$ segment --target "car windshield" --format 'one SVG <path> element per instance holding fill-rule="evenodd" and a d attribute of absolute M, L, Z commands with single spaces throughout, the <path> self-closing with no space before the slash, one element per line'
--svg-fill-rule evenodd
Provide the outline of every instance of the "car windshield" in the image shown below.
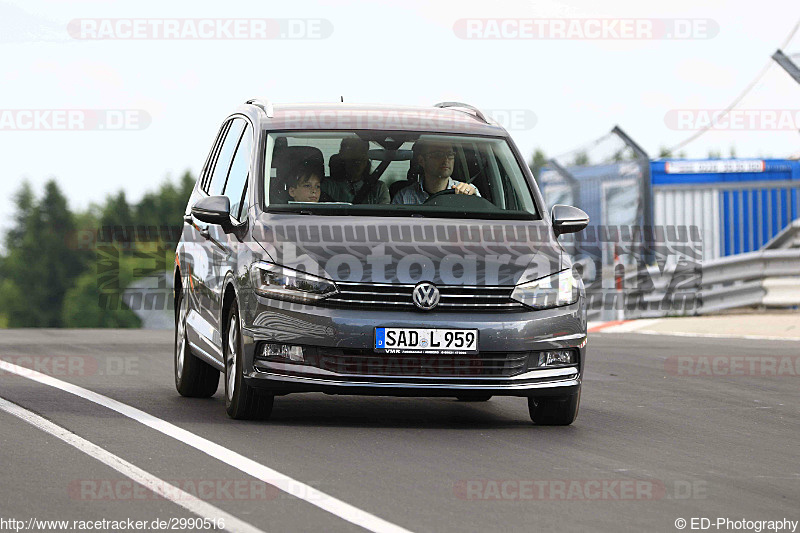
<path fill-rule="evenodd" d="M 457 218 L 520 219 L 539 218 L 529 183 L 506 140 L 501 138 L 389 131 L 349 132 L 292 131 L 268 133 L 265 153 L 264 202 L 270 211 L 326 215 L 410 216 Z"/>

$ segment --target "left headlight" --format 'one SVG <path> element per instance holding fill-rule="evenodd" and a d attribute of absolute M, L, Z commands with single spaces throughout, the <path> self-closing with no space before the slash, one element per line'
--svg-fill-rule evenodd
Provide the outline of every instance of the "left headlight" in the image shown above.
<path fill-rule="evenodd" d="M 250 276 L 255 292 L 266 297 L 302 303 L 318 301 L 339 292 L 333 281 L 321 277 L 267 262 L 257 262 L 250 266 Z"/>
<path fill-rule="evenodd" d="M 544 309 L 574 304 L 579 298 L 582 285 L 582 280 L 569 269 L 529 282 L 517 285 L 512 293 L 511 298 L 535 309 Z"/>

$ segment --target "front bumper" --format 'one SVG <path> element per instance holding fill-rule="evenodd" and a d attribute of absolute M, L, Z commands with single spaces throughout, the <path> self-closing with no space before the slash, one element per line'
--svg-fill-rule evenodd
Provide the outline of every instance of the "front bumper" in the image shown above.
<path fill-rule="evenodd" d="M 540 311 L 493 313 L 435 313 L 387 311 L 365 312 L 286 303 L 258 297 L 257 305 L 249 314 L 243 309 L 244 371 L 245 379 L 249 385 L 279 394 L 295 392 L 322 392 L 332 394 L 353 394 L 399 396 L 453 396 L 476 392 L 493 395 L 524 396 L 566 395 L 576 393 L 580 389 L 585 358 L 586 322 L 582 298 L 574 305 Z M 533 351 L 573 347 L 578 353 L 578 364 L 568 367 L 533 369 L 514 376 L 458 375 L 394 375 L 362 373 L 340 373 L 300 363 L 266 362 L 255 358 L 255 346 L 261 341 L 345 349 L 372 349 L 374 327 L 476 328 L 480 331 L 480 351 L 493 353 Z"/>
<path fill-rule="evenodd" d="M 286 394 L 294 392 L 321 392 L 329 394 L 403 396 L 454 396 L 471 392 L 477 392 L 508 396 L 538 396 L 575 394 L 581 386 L 581 379 L 576 367 L 532 371 L 514 378 L 506 378 L 494 381 L 486 379 L 476 378 L 472 381 L 456 378 L 437 377 L 424 381 L 404 376 L 342 376 L 338 379 L 294 376 L 256 370 L 248 375 L 248 384 L 255 387 L 266 389 L 276 394 Z"/>

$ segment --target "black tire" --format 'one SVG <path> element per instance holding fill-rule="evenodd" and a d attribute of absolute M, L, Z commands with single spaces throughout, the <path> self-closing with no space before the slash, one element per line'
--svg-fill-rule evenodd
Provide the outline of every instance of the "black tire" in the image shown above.
<path fill-rule="evenodd" d="M 576 393 L 571 395 L 542 397 L 528 397 L 528 405 L 531 419 L 535 424 L 540 425 L 565 426 L 572 424 L 577 417 L 580 401 L 580 390 Z"/>
<path fill-rule="evenodd" d="M 492 398 L 492 394 L 477 394 L 469 395 L 463 394 L 465 395 L 460 395 L 456 396 L 457 400 L 464 402 L 486 402 Z"/>
<path fill-rule="evenodd" d="M 271 416 L 274 400 L 274 395 L 264 391 L 260 391 L 248 385 L 243 378 L 243 368 L 242 363 L 243 345 L 241 337 L 237 305 L 234 300 L 226 314 L 226 319 L 223 324 L 223 352 L 225 364 L 225 388 L 226 410 L 230 418 L 246 420 L 266 420 Z"/>
<path fill-rule="evenodd" d="M 217 392 L 220 371 L 209 364 L 195 356 L 192 352 L 186 336 L 186 318 L 188 310 L 188 302 L 185 298 L 180 287 L 178 287 L 175 305 L 174 366 L 175 387 L 181 396 L 207 398 L 213 396 Z"/>

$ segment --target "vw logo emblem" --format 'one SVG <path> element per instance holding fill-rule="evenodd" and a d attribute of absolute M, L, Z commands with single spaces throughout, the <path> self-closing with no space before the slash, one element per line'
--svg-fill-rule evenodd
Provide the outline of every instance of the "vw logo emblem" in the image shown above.
<path fill-rule="evenodd" d="M 437 287 L 431 283 L 427 282 L 421 282 L 414 287 L 412 295 L 413 302 L 417 308 L 424 310 L 430 310 L 437 306 L 440 300 L 440 293 Z"/>

